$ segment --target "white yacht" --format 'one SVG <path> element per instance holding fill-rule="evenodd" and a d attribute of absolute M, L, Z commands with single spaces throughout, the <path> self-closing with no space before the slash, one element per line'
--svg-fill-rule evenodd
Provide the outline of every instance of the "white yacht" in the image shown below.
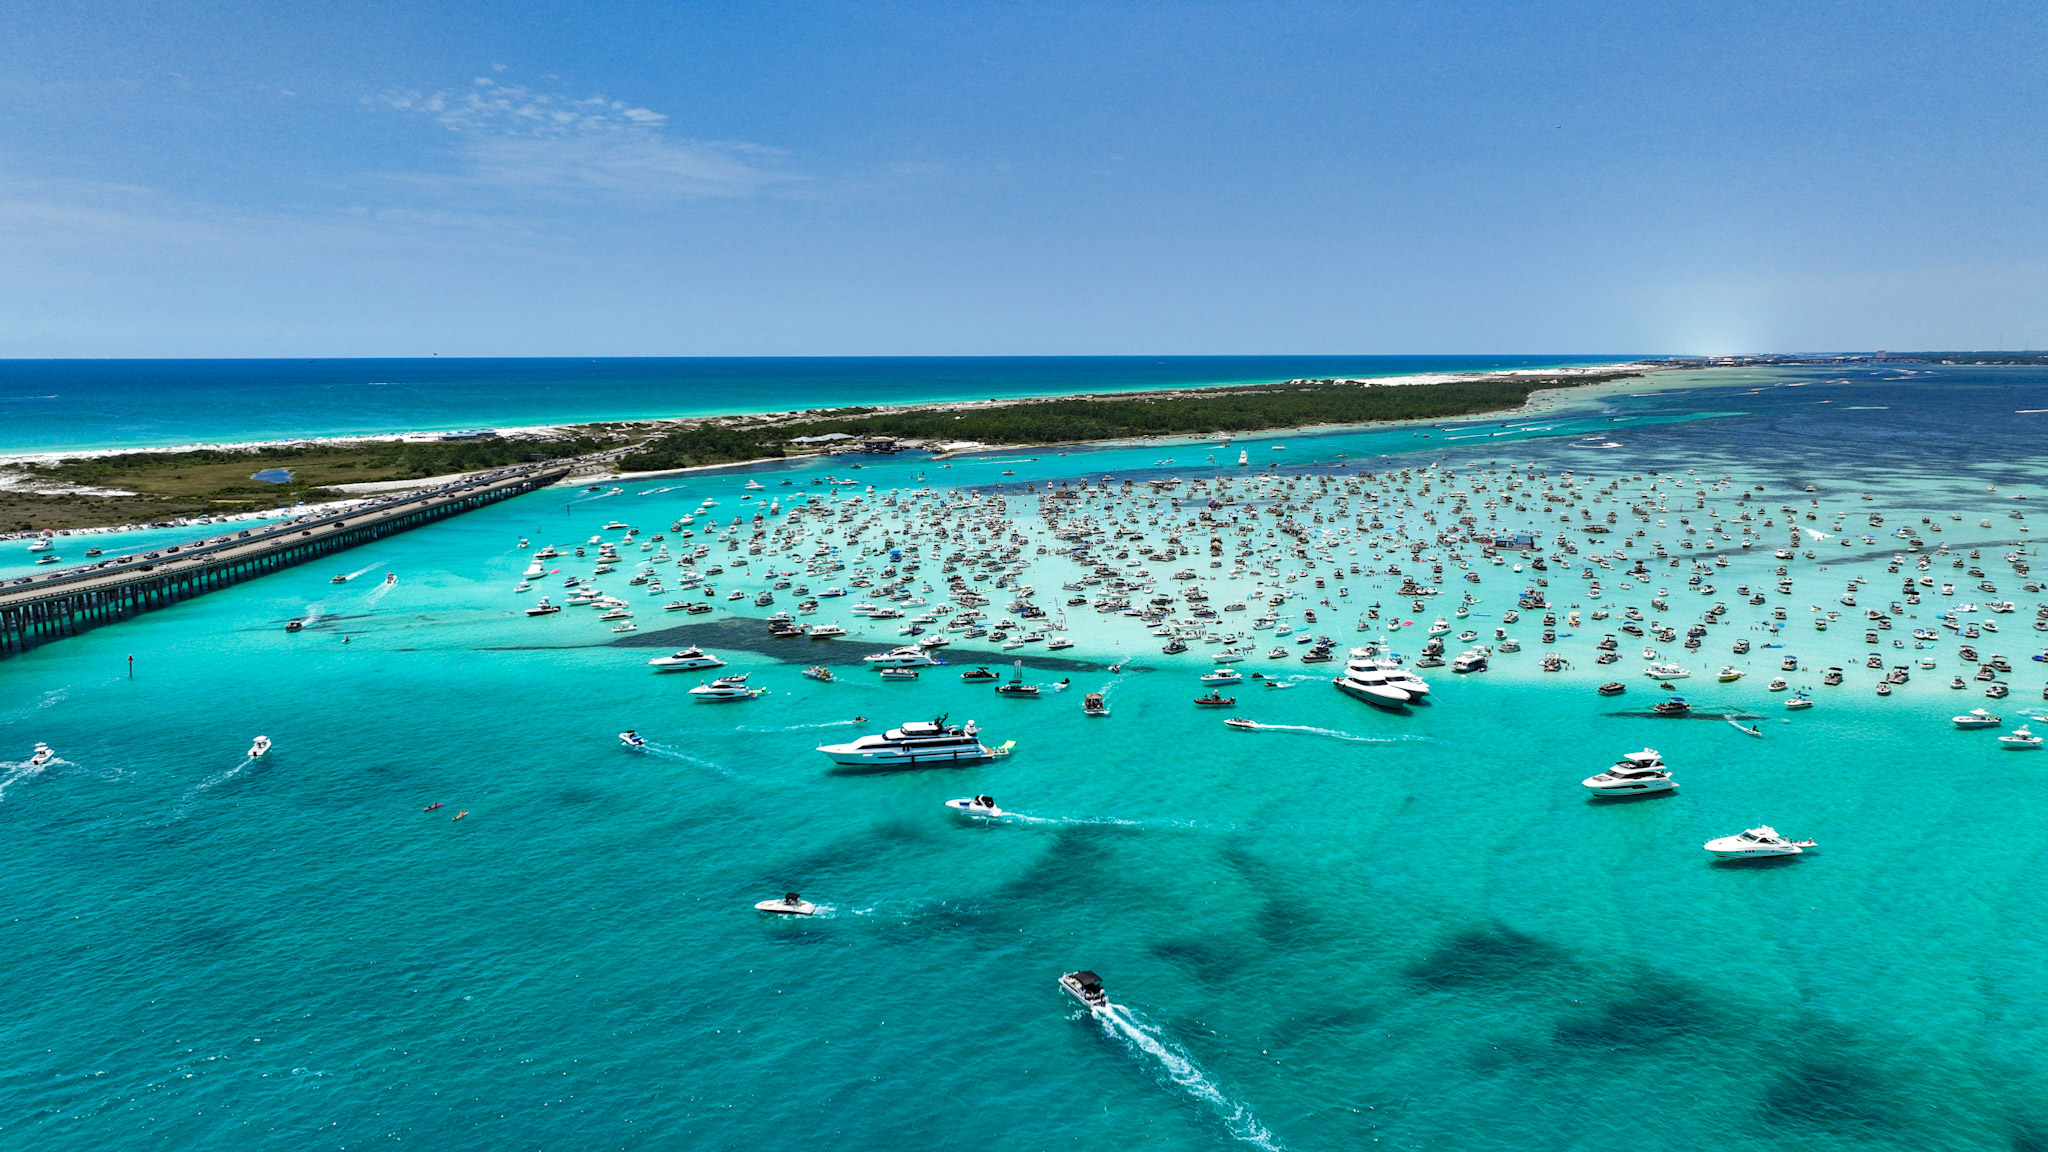
<path fill-rule="evenodd" d="M 1414 698 L 1410 692 L 1391 683 L 1387 673 L 1372 659 L 1355 650 L 1345 665 L 1344 674 L 1331 680 L 1334 686 L 1347 695 L 1381 707 L 1400 707 Z"/>
<path fill-rule="evenodd" d="M 979 795 L 975 797 L 951 799 L 944 801 L 945 806 L 967 815 L 994 818 L 1004 815 L 991 796 Z"/>
<path fill-rule="evenodd" d="M 1959 729 L 1971 729 L 1994 728 L 2002 726 L 2002 719 L 1982 708 L 1975 708 L 1966 713 L 1952 717 L 1952 724 Z"/>
<path fill-rule="evenodd" d="M 1789 841 L 1769 826 L 1760 826 L 1737 834 L 1708 841 L 1703 846 L 1706 851 L 1724 859 L 1739 859 L 1798 855 L 1817 846 L 1813 840 Z"/>
<path fill-rule="evenodd" d="M 785 915 L 813 915 L 817 910 L 816 905 L 802 899 L 799 893 L 791 892 L 780 899 L 764 900 L 753 905 L 757 911 Z"/>
<path fill-rule="evenodd" d="M 1431 690 L 1428 683 L 1393 659 L 1381 658 L 1374 661 L 1375 666 L 1385 674 L 1387 683 L 1391 686 L 1406 692 L 1414 699 L 1419 699 L 1429 694 Z"/>
<path fill-rule="evenodd" d="M 840 765 L 861 766 L 906 766 L 979 762 L 991 759 L 998 754 L 978 740 L 978 728 L 972 721 L 963 726 L 949 726 L 943 716 L 935 720 L 906 722 L 884 733 L 866 735 L 847 743 L 820 746 L 816 749 Z"/>
<path fill-rule="evenodd" d="M 907 645 L 894 648 L 886 652 L 872 653 L 863 658 L 865 663 L 874 668 L 912 668 L 936 665 L 940 663 L 923 648 L 916 645 Z"/>
<path fill-rule="evenodd" d="M 1599 796 L 1627 796 L 1677 790 L 1678 785 L 1672 778 L 1659 753 L 1652 749 L 1646 748 L 1640 751 L 1625 754 L 1618 762 L 1601 773 L 1583 780 L 1581 785 Z"/>
<path fill-rule="evenodd" d="M 764 694 L 766 689 L 749 688 L 746 684 L 746 675 L 722 677 L 695 686 L 687 691 L 697 702 L 717 702 L 748 699 Z"/>
<path fill-rule="evenodd" d="M 1691 674 L 1687 670 L 1675 664 L 1661 662 L 1652 664 L 1644 669 L 1644 675 L 1653 679 L 1668 680 L 1688 678 Z"/>
<path fill-rule="evenodd" d="M 2029 750 L 2041 748 L 2044 738 L 2032 733 L 2027 726 L 2022 725 L 2009 734 L 2005 734 L 1998 737 L 2001 746 L 2008 750 Z"/>
<path fill-rule="evenodd" d="M 724 661 L 714 655 L 703 652 L 699 647 L 692 646 L 667 656 L 657 657 L 648 661 L 648 665 L 663 671 L 685 671 L 721 667 L 725 665 Z"/>

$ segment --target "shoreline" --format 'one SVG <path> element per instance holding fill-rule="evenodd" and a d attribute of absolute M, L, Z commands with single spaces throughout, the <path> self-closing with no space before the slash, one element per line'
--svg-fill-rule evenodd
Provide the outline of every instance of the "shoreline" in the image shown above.
<path fill-rule="evenodd" d="M 670 432 L 706 427 L 753 430 L 848 415 L 848 409 L 805 409 L 704 417 L 677 417 L 571 425 L 534 425 L 491 428 L 486 438 L 415 432 L 199 443 L 179 445 L 0 455 L 0 489 L 32 499 L 87 501 L 138 496 L 127 489 L 90 487 L 54 478 L 42 479 L 27 469 L 84 460 L 157 456 L 198 451 L 235 452 L 291 447 L 341 450 L 398 444 L 441 445 L 475 439 L 544 442 L 596 434 L 642 445 Z M 1220 436 L 1229 439 L 1285 434 L 1337 433 L 1349 430 L 1441 425 L 1474 418 L 1528 417 L 1573 403 L 1569 397 L 1601 397 L 1623 388 L 1643 388 L 1658 376 L 1690 366 L 1631 362 L 1594 366 L 1331 379 L 1336 383 L 1378 389 L 1538 377 L 1624 377 L 1532 392 L 1518 406 L 1451 417 L 1419 417 L 1357 423 L 1283 425 L 1260 429 L 1018 443 L 948 442 L 907 450 L 931 452 L 936 462 L 964 455 L 1037 451 L 1047 448 L 1191 443 Z M 322 491 L 346 494 L 346 499 L 296 502 L 269 508 L 167 516 L 163 519 L 112 525 L 51 525 L 0 532 L 0 541 L 49 535 L 103 534 L 281 517 L 350 504 L 375 494 L 430 487 L 472 474 L 459 472 L 413 479 L 377 480 L 321 487 Z M 865 407 L 858 416 L 976 412 L 1079 400 L 1184 399 L 1223 389 L 1274 388 L 1322 381 L 1292 380 L 1253 384 L 1205 385 L 1139 393 L 1103 392 Z M 639 480 L 824 457 L 841 453 L 810 451 L 661 469 L 611 472 L 607 480 Z"/>

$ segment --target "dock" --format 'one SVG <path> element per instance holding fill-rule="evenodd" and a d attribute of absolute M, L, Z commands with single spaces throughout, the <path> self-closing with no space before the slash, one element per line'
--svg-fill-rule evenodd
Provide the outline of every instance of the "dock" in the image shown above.
<path fill-rule="evenodd" d="M 393 495 L 332 511 L 312 514 L 65 569 L 52 574 L 18 577 L 0 586 L 0 658 L 158 608 L 551 485 L 571 474 L 578 462 L 563 460 L 474 474 L 441 487 Z"/>

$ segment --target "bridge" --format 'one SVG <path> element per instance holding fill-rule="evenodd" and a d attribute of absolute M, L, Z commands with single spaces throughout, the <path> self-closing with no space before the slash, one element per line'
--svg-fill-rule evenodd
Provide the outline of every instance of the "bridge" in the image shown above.
<path fill-rule="evenodd" d="M 0 587 L 0 656 L 16 654 L 43 643 L 145 612 L 553 484 L 571 474 L 582 461 L 564 460 L 473 474 L 441 487 L 401 494 L 65 570 L 50 575 L 21 577 Z"/>

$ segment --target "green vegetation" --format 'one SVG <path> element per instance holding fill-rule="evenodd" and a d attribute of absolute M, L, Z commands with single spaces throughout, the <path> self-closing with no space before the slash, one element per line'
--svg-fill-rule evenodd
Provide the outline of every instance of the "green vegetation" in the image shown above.
<path fill-rule="evenodd" d="M 1628 377 L 1635 374 L 1623 372 L 1598 375 L 1491 377 L 1429 385 L 1378 387 L 1332 382 L 1211 389 L 1199 391 L 1038 401 L 957 411 L 925 410 L 779 425 L 773 430 L 784 437 L 813 436 L 825 433 L 1007 443 L 1046 443 L 1149 435 L 1242 432 L 1323 424 L 1348 424 L 1414 419 L 1439 419 L 1518 407 L 1534 392 Z"/>
<path fill-rule="evenodd" d="M 618 466 L 624 471 L 650 471 L 674 469 L 783 456 L 782 442 L 790 435 L 784 428 L 755 426 L 743 428 L 720 424 L 706 424 L 677 431 L 653 439 L 621 458 Z"/>
<path fill-rule="evenodd" d="M 138 523 L 180 517 L 265 509 L 336 495 L 323 486 L 346 483 L 414 479 L 590 453 L 616 446 L 616 442 L 581 436 L 546 440 L 503 439 L 414 443 L 385 441 L 291 445 L 244 449 L 202 449 L 163 453 L 135 453 L 64 460 L 52 465 L 21 465 L 21 469 L 41 479 L 128 492 L 133 496 L 57 495 L 16 490 L 0 491 L 0 528 L 14 530 Z M 251 479 L 256 472 L 273 468 L 290 470 L 291 480 L 276 484 Z"/>

